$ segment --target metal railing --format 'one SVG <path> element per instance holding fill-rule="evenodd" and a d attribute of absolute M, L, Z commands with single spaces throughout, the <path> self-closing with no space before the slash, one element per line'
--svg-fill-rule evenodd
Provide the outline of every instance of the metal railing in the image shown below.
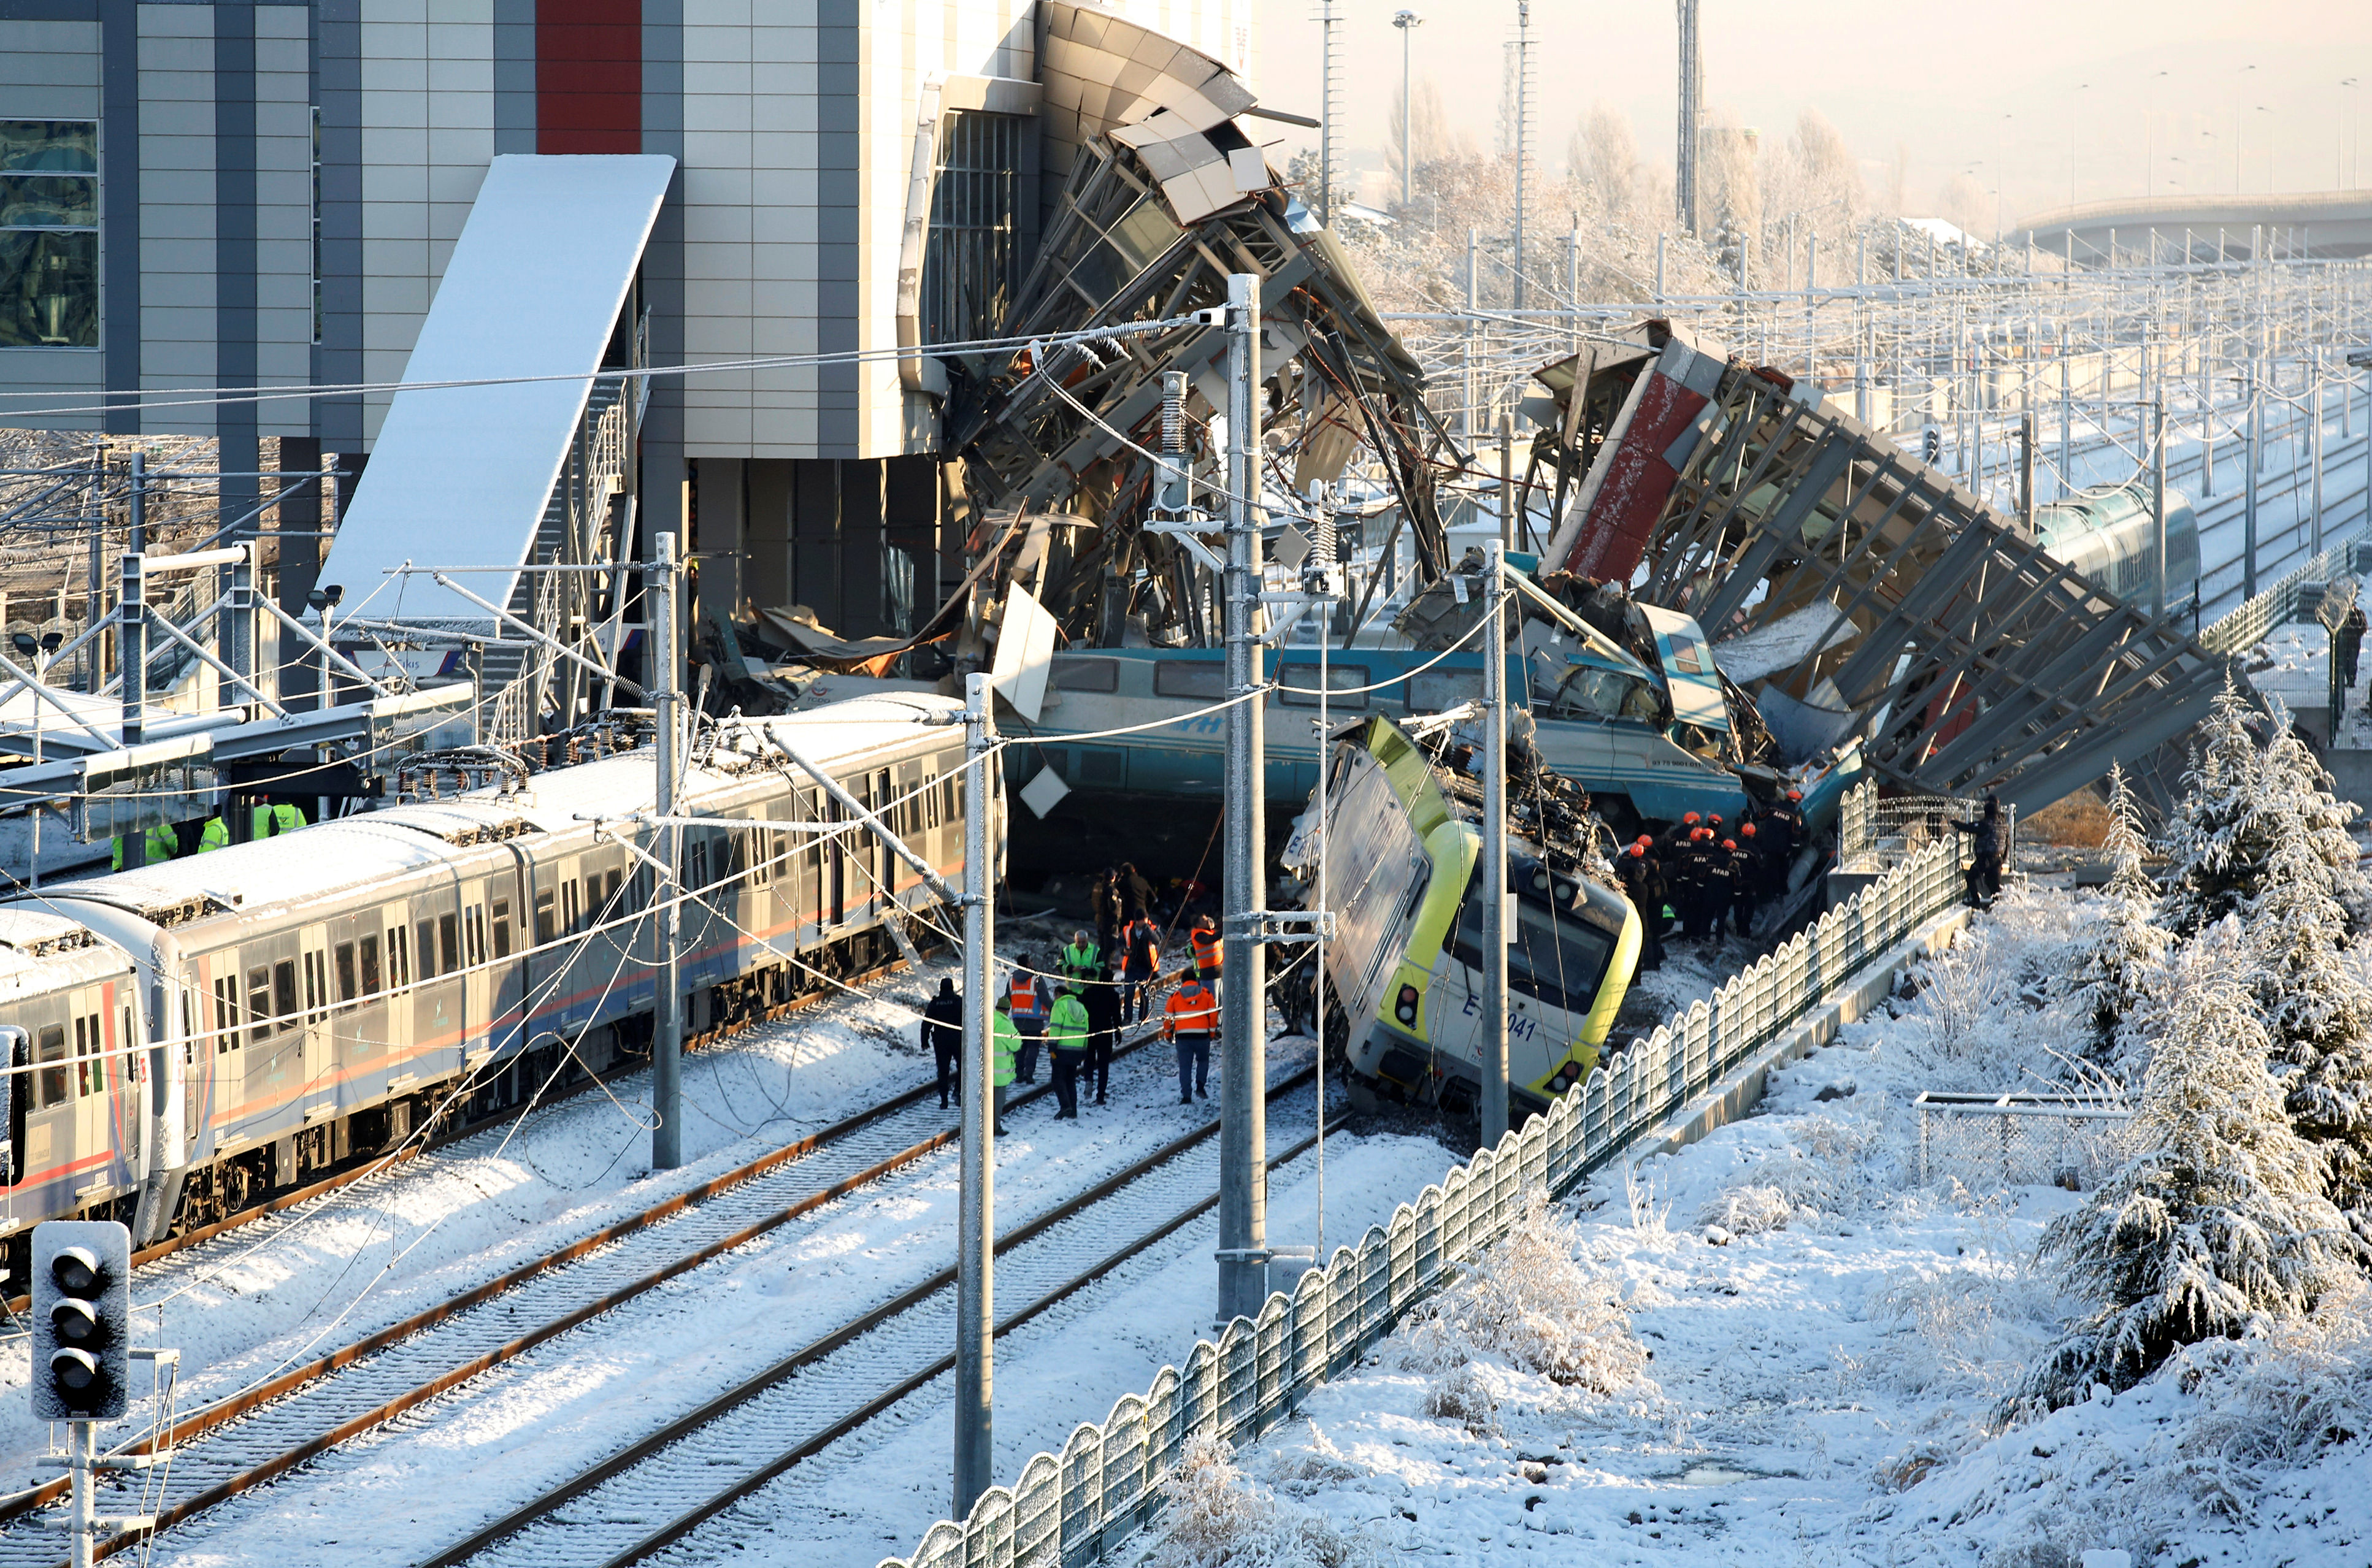
<path fill-rule="evenodd" d="M 1849 791 L 1841 804 L 1838 860 L 1840 869 L 1865 872 L 1901 864 L 1935 843 L 1955 843 L 1966 848 L 1973 842 L 1948 824 L 1976 818 L 1982 808 L 1982 797 L 1903 795 L 1881 796 L 1866 783 Z M 2004 866 L 2015 866 L 2017 856 L 2017 809 L 2012 804 L 2002 804 Z M 1956 854 L 1956 865 L 1966 863 L 1967 856 Z"/>
<path fill-rule="evenodd" d="M 2132 1110 L 2077 1097 L 2017 1094 L 1966 1094 L 1922 1093 L 1913 1103 L 1919 1113 L 1919 1172 L 1923 1185 L 1946 1173 L 1971 1183 L 2014 1185 L 2051 1182 L 2075 1191 L 2093 1185 L 2132 1152 L 2136 1139 Z"/>
<path fill-rule="evenodd" d="M 1271 1295 L 1256 1318 L 1238 1318 L 1216 1342 L 1198 1342 L 1181 1369 L 1164 1367 L 1145 1393 L 1124 1396 L 1102 1423 L 1079 1425 L 1060 1454 L 1035 1455 L 1014 1486 L 985 1492 L 965 1520 L 935 1524 L 909 1559 L 885 1559 L 881 1568 L 1078 1568 L 1101 1560 L 1160 1511 L 1162 1483 L 1189 1441 L 1213 1433 L 1235 1442 L 1259 1435 L 1287 1415 L 1312 1387 L 1349 1366 L 1415 1306 L 1452 1281 L 1456 1266 L 1504 1233 L 1534 1192 L 1560 1193 L 1661 1125 L 1671 1113 L 1838 993 L 1864 970 L 1960 897 L 1962 886 L 1954 846 L 1934 843 L 1629 1048 L 1528 1124 L 1448 1175 L 1292 1288 Z"/>
<path fill-rule="evenodd" d="M 2296 617 L 2302 587 L 2310 583 L 2324 583 L 2347 573 L 2350 544 L 2371 530 L 2360 528 L 2288 573 L 2276 583 L 2202 630 L 2196 639 L 2208 652 L 2227 656 L 2241 653 L 2262 640 L 2271 631 Z"/>

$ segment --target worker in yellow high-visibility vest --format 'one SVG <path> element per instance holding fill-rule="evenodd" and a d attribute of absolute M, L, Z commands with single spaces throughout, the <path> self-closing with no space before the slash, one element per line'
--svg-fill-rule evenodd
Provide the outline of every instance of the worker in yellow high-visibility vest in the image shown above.
<path fill-rule="evenodd" d="M 156 865 L 176 858 L 180 851 L 179 838 L 175 827 L 169 823 L 158 823 L 145 831 L 145 865 Z M 111 869 L 122 870 L 124 836 L 115 838 L 110 862 Z"/>

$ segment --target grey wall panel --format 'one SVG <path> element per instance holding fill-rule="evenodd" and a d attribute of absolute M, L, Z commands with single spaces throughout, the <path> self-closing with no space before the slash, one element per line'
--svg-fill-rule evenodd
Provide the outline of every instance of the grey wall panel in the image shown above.
<path fill-rule="evenodd" d="M 322 341 L 314 357 L 318 382 L 350 385 L 362 380 L 363 353 L 360 0 L 318 0 L 314 50 L 317 101 L 321 111 Z M 363 411 L 360 396 L 319 399 L 314 405 L 317 434 L 328 449 L 342 453 L 361 452 Z"/>

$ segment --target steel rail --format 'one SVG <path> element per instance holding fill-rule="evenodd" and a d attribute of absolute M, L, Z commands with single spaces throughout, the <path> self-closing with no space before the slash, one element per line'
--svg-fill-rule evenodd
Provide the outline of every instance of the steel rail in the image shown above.
<path fill-rule="evenodd" d="M 800 1218 L 955 1142 L 960 1131 L 952 1125 L 710 1241 L 407 1388 L 329 1429 L 157 1513 L 148 1526 L 99 1542 L 98 1556 L 110 1555 L 245 1493 L 451 1389 L 791 1221 Z M 471 1290 L 178 1421 L 161 1443 L 153 1436 L 120 1452 L 151 1455 L 222 1428 L 275 1400 L 449 1320 L 529 1283 L 829 1146 L 936 1092 L 936 1085 L 926 1082 L 504 1273 Z M 0 1520 L 17 1518 L 65 1494 L 63 1479 L 11 1498 Z M 1135 1053 L 1158 1037 L 1150 1026 L 1116 1046 L 1114 1059 Z M 1051 1082 L 1010 1098 L 1008 1111 L 1053 1093 Z M 1161 1164 L 1208 1134 L 1200 1132 L 1157 1152 Z M 1024 1241 L 1044 1226 L 1034 1221 L 1013 1238 Z M 1271 1090 L 1277 1095 L 1296 1086 L 1288 1082 Z"/>
<path fill-rule="evenodd" d="M 514 1121 L 517 1117 L 564 1102 L 647 1069 L 648 1061 L 629 1061 L 589 1074 L 576 1082 L 557 1086 L 533 1104 L 501 1107 L 477 1119 L 435 1132 L 416 1144 L 360 1157 L 359 1162 L 310 1184 L 274 1195 L 194 1230 L 169 1237 L 135 1251 L 131 1260 L 135 1270 L 215 1238 L 261 1219 L 306 1203 L 375 1173 Z M 842 994 L 832 987 L 819 987 L 775 1004 L 750 1017 L 700 1036 L 688 1043 L 693 1050 L 704 1049 Z M 841 987 L 860 986 L 908 968 L 905 958 L 900 957 L 840 981 Z M 29 1296 L 17 1295 L 0 1303 L 19 1318 L 29 1310 Z M 14 1516 L 15 1499 L 0 1504 L 0 1524 Z M 876 1110 L 886 1112 L 898 1107 L 887 1101 Z M 926 1084 L 913 1093 L 915 1098 L 932 1087 Z"/>
<path fill-rule="evenodd" d="M 418 1564 L 420 1568 L 454 1568 L 763 1393 L 792 1375 L 948 1287 L 956 1277 L 950 1267 L 738 1384 L 667 1426 Z M 951 1351 L 707 1498 L 622 1553 L 604 1560 L 603 1568 L 622 1568 L 679 1539 L 707 1519 L 863 1425 L 954 1367 Z M 1025 1324 L 1217 1205 L 1215 1191 L 1134 1238 L 997 1323 L 1000 1337 Z M 1000 1254 L 1052 1227 L 1178 1156 L 1218 1135 L 1215 1120 L 1061 1204 L 996 1243 Z M 1303 1070 L 1270 1088 L 1271 1100 L 1313 1080 L 1315 1067 Z M 1269 1160 L 1272 1170 L 1308 1151 L 1318 1141 L 1313 1133 Z"/>

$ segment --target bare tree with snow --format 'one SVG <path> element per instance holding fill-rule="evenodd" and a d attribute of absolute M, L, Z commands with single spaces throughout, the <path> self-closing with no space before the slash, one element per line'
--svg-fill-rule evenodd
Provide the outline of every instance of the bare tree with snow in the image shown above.
<path fill-rule="evenodd" d="M 2163 1035 L 2153 1042 L 2136 1119 L 2142 1148 L 2079 1209 L 2050 1225 L 2039 1250 L 2060 1266 L 2067 1283 L 2099 1304 L 2075 1324 L 2029 1376 L 2008 1410 L 2054 1408 L 2081 1400 L 2095 1383 L 2123 1389 L 2145 1376 L 2182 1344 L 2261 1331 L 2278 1319 L 2308 1312 L 2323 1295 L 2347 1285 L 2361 1249 L 2323 1191 L 2326 1157 L 2293 1130 L 2268 1059 L 2272 1044 L 2250 995 L 2256 958 L 2237 919 L 2226 919 L 2179 949 L 2163 973 Z"/>

